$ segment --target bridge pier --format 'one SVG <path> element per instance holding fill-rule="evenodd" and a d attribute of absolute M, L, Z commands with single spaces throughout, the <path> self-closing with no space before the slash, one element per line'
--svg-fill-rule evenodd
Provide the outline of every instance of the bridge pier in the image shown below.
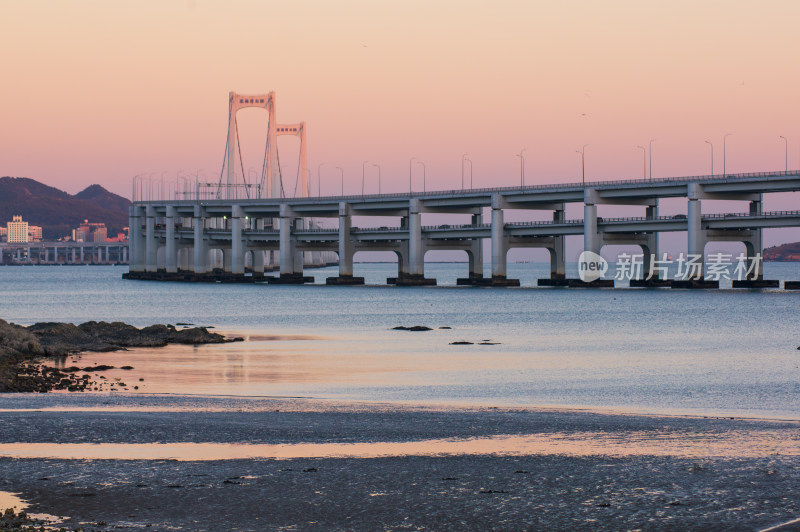
<path fill-rule="evenodd" d="M 457 278 L 456 284 L 460 286 L 470 286 L 483 285 L 491 280 L 484 279 L 483 270 L 483 243 L 482 239 L 473 239 L 466 251 L 468 256 L 468 276 L 465 278 Z M 481 212 L 471 215 L 471 224 L 474 226 L 482 225 L 484 219 Z"/>
<path fill-rule="evenodd" d="M 205 275 L 208 271 L 209 252 L 204 233 L 205 223 L 205 210 L 199 205 L 195 205 L 192 219 L 193 229 L 193 261 L 192 272 L 196 275 Z"/>
<path fill-rule="evenodd" d="M 167 273 L 177 273 L 177 250 L 175 230 L 175 218 L 176 210 L 174 206 L 169 205 L 166 209 L 165 226 L 165 237 L 166 241 L 165 258 L 165 268 Z"/>
<path fill-rule="evenodd" d="M 145 261 L 147 272 L 157 272 L 157 258 L 158 242 L 155 233 L 155 221 L 156 215 L 154 206 L 147 204 L 145 218 L 145 248 L 146 252 Z M 82 252 L 81 262 L 85 262 Z M 80 249 L 83 252 L 83 248 Z"/>
<path fill-rule="evenodd" d="M 504 213 L 503 209 L 505 205 L 503 198 L 498 194 L 493 194 L 491 208 L 491 241 L 492 259 L 491 264 L 492 268 L 491 275 L 491 279 L 480 283 L 481 286 L 488 286 L 509 287 L 520 286 L 519 279 L 509 279 L 507 276 L 507 266 L 508 240 L 505 234 Z"/>
<path fill-rule="evenodd" d="M 244 244 L 242 236 L 242 232 L 244 219 L 244 214 L 241 205 L 233 204 L 231 210 L 231 231 L 230 270 L 234 276 L 240 275 L 244 276 Z"/>
<path fill-rule="evenodd" d="M 420 200 L 416 198 L 410 198 L 407 217 L 408 237 L 408 273 L 404 276 L 401 270 L 398 276 L 393 283 L 387 278 L 387 284 L 393 284 L 400 286 L 421 286 L 436 285 L 436 279 L 429 279 L 424 277 L 424 264 L 425 246 L 422 240 L 422 231 L 420 207 Z"/>
<path fill-rule="evenodd" d="M 355 252 L 354 243 L 351 238 L 352 215 L 349 204 L 340 201 L 339 206 L 338 250 L 339 264 L 339 275 L 336 277 L 329 277 L 325 280 L 327 285 L 364 285 L 364 277 L 354 277 L 353 272 L 353 257 Z"/>
<path fill-rule="evenodd" d="M 265 280 L 271 284 L 301 284 L 315 281 L 313 277 L 304 277 L 302 268 L 303 268 L 302 262 L 296 266 L 296 237 L 294 233 L 296 216 L 290 206 L 286 204 L 281 204 L 280 209 L 279 229 L 280 241 L 280 265 L 279 276 L 275 277 L 266 277 Z"/>

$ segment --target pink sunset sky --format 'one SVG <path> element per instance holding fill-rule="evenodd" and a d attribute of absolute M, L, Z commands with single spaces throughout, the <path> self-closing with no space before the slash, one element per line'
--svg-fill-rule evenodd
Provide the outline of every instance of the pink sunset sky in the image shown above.
<path fill-rule="evenodd" d="M 789 168 L 797 168 L 800 148 L 800 1 L 566 1 L 353 1 L 283 2 L 190 0 L 130 2 L 87 1 L 39 2 L 1 0 L 0 175 L 30 177 L 74 193 L 95 182 L 130 198 L 133 174 L 152 174 L 172 181 L 179 171 L 218 180 L 225 147 L 228 91 L 250 94 L 276 91 L 278 122 L 307 122 L 309 164 L 314 192 L 320 162 L 323 195 L 340 191 L 338 165 L 345 169 L 345 192 L 360 193 L 362 162 L 367 160 L 367 192 L 377 192 L 375 163 L 381 165 L 383 192 L 408 190 L 409 157 L 426 163 L 428 189 L 460 188 L 462 154 L 473 160 L 474 187 L 516 185 L 520 179 L 519 151 L 526 147 L 526 184 L 570 182 L 581 179 L 578 149 L 586 143 L 586 180 L 639 178 L 643 172 L 641 146 L 653 139 L 653 177 L 706 174 L 711 170 L 709 139 L 714 145 L 714 171 L 722 172 L 723 136 L 728 132 L 726 169 L 730 172 L 783 170 L 787 137 Z M 248 108 L 239 113 L 244 167 L 260 174 L 267 113 Z M 285 181 L 294 182 L 298 147 L 295 139 L 283 137 L 279 143 Z M 788 209 L 797 198 L 788 194 L 765 207 Z M 422 190 L 422 166 L 414 165 L 414 189 Z"/>

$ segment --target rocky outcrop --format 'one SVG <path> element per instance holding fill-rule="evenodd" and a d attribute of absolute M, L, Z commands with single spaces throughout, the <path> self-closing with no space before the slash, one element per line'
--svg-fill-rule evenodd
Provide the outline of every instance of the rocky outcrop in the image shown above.
<path fill-rule="evenodd" d="M 65 374 L 50 375 L 50 379 L 37 379 L 33 382 L 29 362 L 42 356 L 57 357 L 87 351 L 101 352 L 122 350 L 134 347 L 160 347 L 169 344 L 208 344 L 241 341 L 241 338 L 227 338 L 222 335 L 210 332 L 204 327 L 187 328 L 179 330 L 171 325 L 153 325 L 140 329 L 122 322 L 91 321 L 79 325 L 55 322 L 44 322 L 25 327 L 12 324 L 0 319 L 0 392 L 17 391 L 44 391 L 55 388 L 52 381 L 56 378 L 67 389 L 75 388 L 76 382 L 67 382 Z M 82 389 L 79 382 L 77 388 Z M 42 376 L 48 376 L 43 371 Z"/>

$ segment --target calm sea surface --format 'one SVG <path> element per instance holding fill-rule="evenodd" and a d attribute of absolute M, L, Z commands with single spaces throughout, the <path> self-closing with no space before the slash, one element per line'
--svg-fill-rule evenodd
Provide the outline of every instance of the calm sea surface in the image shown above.
<path fill-rule="evenodd" d="M 381 285 L 397 272 L 394 264 L 357 264 L 355 273 L 376 286 L 350 287 L 160 283 L 121 280 L 125 267 L 0 267 L 0 318 L 20 324 L 49 321 L 121 320 L 138 326 L 180 322 L 214 326 L 218 331 L 246 336 L 249 342 L 203 347 L 171 346 L 164 349 L 85 355 L 83 360 L 129 362 L 144 379 L 138 392 L 268 396 L 296 396 L 366 401 L 396 401 L 432 404 L 525 405 L 584 407 L 630 411 L 788 418 L 800 419 L 800 292 L 731 290 L 705 291 L 622 289 L 534 289 L 535 278 L 547 276 L 546 264 L 509 264 L 509 276 L 520 278 L 524 287 L 509 289 L 454 287 L 456 277 L 466 276 L 466 264 L 426 264 L 426 276 L 438 278 L 440 287 L 400 288 Z M 765 264 L 765 278 L 800 280 L 800 264 Z M 426 325 L 435 329 L 429 332 L 392 331 L 396 325 Z M 308 270 L 321 283 L 337 269 Z M 474 345 L 449 345 L 455 341 L 469 341 Z"/>

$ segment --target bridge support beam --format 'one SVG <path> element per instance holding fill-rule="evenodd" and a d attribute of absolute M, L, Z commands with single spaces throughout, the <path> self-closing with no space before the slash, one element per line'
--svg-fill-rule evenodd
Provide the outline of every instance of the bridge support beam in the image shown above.
<path fill-rule="evenodd" d="M 129 245 L 131 249 L 129 270 L 133 272 L 141 272 L 145 270 L 145 244 L 142 232 L 142 227 L 144 216 L 144 207 L 132 205 L 129 209 Z M 76 251 L 74 247 L 72 250 L 72 263 L 76 263 Z"/>
<path fill-rule="evenodd" d="M 296 267 L 295 262 L 297 254 L 296 238 L 294 230 L 295 218 L 295 214 L 289 205 L 283 203 L 280 207 L 279 229 L 280 247 L 279 253 L 280 259 L 280 265 L 279 276 L 266 278 L 269 283 L 278 284 L 301 284 L 314 281 L 314 277 L 304 277 L 302 271 L 302 262 Z"/>
<path fill-rule="evenodd" d="M 659 246 L 659 232 L 652 232 L 644 235 L 645 243 L 639 245 L 643 252 L 642 278 L 638 279 L 634 278 L 630 279 L 630 287 L 641 287 L 646 288 L 667 287 L 671 286 L 671 280 L 667 278 L 661 278 L 661 273 L 655 269 L 659 260 L 661 261 Z M 646 207 L 646 219 L 651 220 L 655 220 L 659 217 L 658 210 L 658 204 Z"/>
<path fill-rule="evenodd" d="M 468 278 L 457 278 L 456 285 L 483 285 L 490 281 L 485 279 L 483 273 L 483 239 L 473 239 L 466 251 L 468 255 Z M 483 221 L 482 213 L 472 214 L 471 221 L 472 225 L 481 225 Z"/>
<path fill-rule="evenodd" d="M 340 202 L 339 207 L 338 251 L 339 263 L 339 273 L 338 277 L 329 277 L 325 280 L 327 285 L 364 285 L 364 277 L 354 277 L 353 262 L 353 258 L 355 251 L 353 242 L 351 238 L 351 233 L 352 219 L 350 207 L 346 202 Z"/>
<path fill-rule="evenodd" d="M 165 249 L 165 268 L 167 273 L 177 273 L 177 248 L 175 234 L 175 220 L 176 210 L 174 206 L 166 206 L 165 229 L 166 244 Z"/>
<path fill-rule="evenodd" d="M 149 204 L 146 208 L 145 231 L 145 243 L 146 255 L 145 260 L 147 272 L 157 272 L 157 256 L 158 244 L 155 233 L 155 208 Z M 84 262 L 83 251 L 83 246 L 81 249 L 81 262 Z"/>
<path fill-rule="evenodd" d="M 193 227 L 193 264 L 192 271 L 198 275 L 205 275 L 208 270 L 208 259 L 209 253 L 206 241 L 204 238 L 205 216 L 204 209 L 197 204 L 194 208 L 194 215 L 192 219 Z"/>
<path fill-rule="evenodd" d="M 746 280 L 732 280 L 732 288 L 779 288 L 780 284 L 778 280 L 765 280 L 763 277 L 763 241 L 762 243 L 763 232 L 762 228 L 751 229 L 751 234 L 750 238 L 744 241 L 747 256 L 746 261 L 746 271 L 751 273 Z M 763 195 L 759 195 L 758 199 L 750 201 L 749 208 L 749 214 L 754 215 L 762 214 L 762 201 Z M 789 283 L 789 287 L 793 286 Z"/>
<path fill-rule="evenodd" d="M 234 275 L 244 275 L 244 242 L 242 237 L 242 233 L 244 218 L 244 212 L 241 206 L 233 204 L 231 210 L 231 248 L 230 252 L 231 258 L 231 273 Z"/>
<path fill-rule="evenodd" d="M 491 227 L 492 273 L 491 280 L 480 283 L 481 285 L 494 286 L 519 286 L 519 279 L 507 279 L 507 264 L 508 240 L 505 234 L 504 214 L 503 210 L 504 204 L 504 199 L 498 194 L 492 195 L 491 216 Z"/>
<path fill-rule="evenodd" d="M 400 273 L 393 284 L 400 286 L 411 286 L 432 285 L 436 285 L 436 279 L 426 279 L 424 275 L 424 264 L 425 246 L 422 239 L 421 210 L 421 203 L 419 199 L 415 198 L 410 198 L 407 220 L 408 234 L 409 234 L 408 243 L 408 273 L 404 275 Z M 387 279 L 388 283 L 392 279 Z"/>
<path fill-rule="evenodd" d="M 265 270 L 265 251 L 261 249 L 252 249 L 252 275 L 255 277 L 263 277 Z"/>
<path fill-rule="evenodd" d="M 704 251 L 707 240 L 707 233 L 702 227 L 702 211 L 701 198 L 703 193 L 701 185 L 696 183 L 689 183 L 687 194 L 687 244 L 688 260 L 692 261 L 694 266 L 687 266 L 686 279 L 678 279 L 671 282 L 672 288 L 719 288 L 719 281 L 706 281 L 704 277 Z"/>

